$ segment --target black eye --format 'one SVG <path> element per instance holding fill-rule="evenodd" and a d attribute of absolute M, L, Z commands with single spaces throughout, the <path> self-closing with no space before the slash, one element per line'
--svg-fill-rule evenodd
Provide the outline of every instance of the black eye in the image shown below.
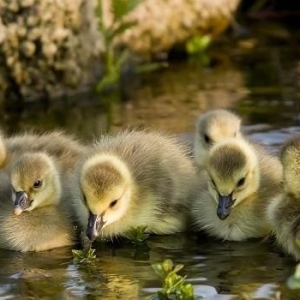
<path fill-rule="evenodd" d="M 208 144 L 212 143 L 211 142 L 211 141 L 210 137 L 206 134 L 204 134 L 204 141 Z"/>
<path fill-rule="evenodd" d="M 211 181 L 213 185 L 213 186 L 217 186 L 216 185 L 213 179 L 211 179 Z"/>
<path fill-rule="evenodd" d="M 33 185 L 34 186 L 32 187 L 36 189 L 41 187 L 42 185 L 42 181 L 40 180 L 36 180 Z"/>
<path fill-rule="evenodd" d="M 239 187 L 243 186 L 245 181 L 245 177 L 241 178 L 237 183 L 237 187 Z"/>
<path fill-rule="evenodd" d="M 112 208 L 117 204 L 118 200 L 115 200 L 110 203 L 110 207 Z"/>

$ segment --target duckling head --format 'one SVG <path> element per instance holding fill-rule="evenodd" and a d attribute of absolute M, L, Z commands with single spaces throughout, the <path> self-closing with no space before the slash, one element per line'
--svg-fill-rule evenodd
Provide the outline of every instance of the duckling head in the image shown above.
<path fill-rule="evenodd" d="M 248 143 L 242 139 L 232 138 L 234 139 L 227 139 L 215 145 L 211 150 L 209 157 L 207 169 L 210 179 L 208 183 L 209 187 L 209 191 L 216 203 L 218 217 L 222 220 L 226 219 L 231 214 L 231 209 L 238 205 L 246 198 L 256 191 L 258 189 L 259 181 L 259 175 L 258 160 L 256 154 Z"/>
<path fill-rule="evenodd" d="M 241 122 L 240 118 L 233 113 L 222 109 L 207 112 L 199 117 L 196 123 L 195 146 L 194 153 L 195 151 L 195 159 L 199 166 L 205 164 L 208 156 L 208 152 L 213 145 L 218 142 L 225 138 L 237 137 L 241 136 L 240 130 Z"/>
<path fill-rule="evenodd" d="M 31 211 L 39 207 L 56 204 L 59 202 L 61 191 L 61 187 L 59 174 L 53 161 L 47 154 L 40 152 L 35 153 L 26 153 L 20 156 L 16 162 L 13 165 L 11 169 L 11 180 L 13 191 L 14 214 L 18 215 L 25 211 Z"/>
<path fill-rule="evenodd" d="M 115 156 L 107 154 L 96 154 L 85 162 L 82 168 L 80 179 L 80 184 L 83 198 L 89 211 L 89 216 L 87 230 L 87 235 L 90 240 L 94 241 L 104 227 L 121 219 L 126 213 L 129 207 L 131 196 L 133 192 L 133 183 L 130 172 L 125 164 L 122 160 Z"/>
<path fill-rule="evenodd" d="M 280 153 L 281 159 L 283 166 L 283 173 L 284 185 L 285 191 L 292 194 L 296 197 L 300 197 L 300 188 L 299 184 L 300 174 L 300 136 L 296 136 L 286 142 L 282 148 Z"/>

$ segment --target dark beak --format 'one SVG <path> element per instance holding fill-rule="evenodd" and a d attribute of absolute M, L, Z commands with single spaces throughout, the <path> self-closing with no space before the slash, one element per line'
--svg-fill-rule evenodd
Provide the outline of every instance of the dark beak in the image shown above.
<path fill-rule="evenodd" d="M 224 196 L 223 196 L 219 194 L 219 200 L 218 204 L 217 213 L 218 217 L 222 220 L 224 220 L 229 216 L 231 211 L 231 207 L 234 202 L 232 199 L 232 194 Z"/>
<path fill-rule="evenodd" d="M 30 206 L 32 202 L 28 197 L 27 193 L 22 191 L 18 191 L 20 192 L 16 192 L 16 198 L 14 204 L 14 212 L 13 210 L 14 215 L 19 215 L 26 209 Z"/>
<path fill-rule="evenodd" d="M 98 233 L 102 228 L 105 223 L 103 220 L 103 214 L 99 215 L 93 214 L 90 212 L 89 214 L 88 225 L 86 233 L 87 237 L 92 241 L 93 241 L 97 238 L 98 234 Z"/>

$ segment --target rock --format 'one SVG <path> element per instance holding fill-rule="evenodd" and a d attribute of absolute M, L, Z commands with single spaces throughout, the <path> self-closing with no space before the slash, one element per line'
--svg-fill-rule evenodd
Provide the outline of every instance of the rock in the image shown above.
<path fill-rule="evenodd" d="M 168 51 L 175 45 L 183 43 L 195 35 L 216 35 L 225 30 L 232 19 L 232 15 L 236 10 L 240 0 L 148 0 L 144 0 L 125 18 L 129 21 L 135 22 L 135 25 L 125 31 L 123 35 L 117 40 L 117 44 L 126 45 L 136 52 L 143 53 L 156 53 Z"/>
<path fill-rule="evenodd" d="M 72 89 L 79 90 L 88 84 L 95 83 L 96 78 L 93 73 L 98 69 L 95 60 L 99 58 L 102 47 L 102 38 L 97 27 L 97 19 L 94 12 L 96 0 L 0 0 L 0 100 L 4 98 L 7 92 L 15 92 L 19 97 L 33 99 L 46 95 L 53 97 L 67 93 Z M 64 66 L 56 70 L 55 65 Z"/>

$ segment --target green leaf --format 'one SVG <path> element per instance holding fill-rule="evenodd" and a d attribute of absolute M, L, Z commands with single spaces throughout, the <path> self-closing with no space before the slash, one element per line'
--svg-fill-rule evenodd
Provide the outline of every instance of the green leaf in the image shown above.
<path fill-rule="evenodd" d="M 115 21 L 119 21 L 121 19 L 135 8 L 142 0 L 112 0 L 112 9 L 115 20 Z"/>
<path fill-rule="evenodd" d="M 113 29 L 109 37 L 111 40 L 117 36 L 123 34 L 126 30 L 130 28 L 136 24 L 136 22 L 122 22 L 114 29 Z"/>
<path fill-rule="evenodd" d="M 147 226 L 137 226 L 139 227 L 134 227 L 129 230 L 126 234 L 126 237 L 132 242 L 136 244 L 140 244 L 144 242 L 149 236 L 149 234 L 145 232 L 147 228 Z"/>
<path fill-rule="evenodd" d="M 167 259 L 161 263 L 152 264 L 154 271 L 163 279 L 163 283 L 162 290 L 157 292 L 157 297 L 162 300 L 166 299 L 171 300 L 169 299 L 180 300 L 195 300 L 193 286 L 190 284 L 185 284 L 185 278 L 177 274 L 183 267 L 183 265 L 178 265 L 174 266 L 172 260 Z"/>
<path fill-rule="evenodd" d="M 187 41 L 186 46 L 186 51 L 190 54 L 195 54 L 203 52 L 207 49 L 211 42 L 211 37 L 207 35 L 203 36 L 196 36 Z"/>
<path fill-rule="evenodd" d="M 105 74 L 98 84 L 97 84 L 96 88 L 97 92 L 101 93 L 102 92 L 107 88 L 115 84 L 119 81 L 119 74 L 114 72 L 114 73 L 109 74 Z"/>
<path fill-rule="evenodd" d="M 95 251 L 96 250 L 89 247 L 87 248 L 82 250 L 78 250 L 72 249 L 73 258 L 74 262 L 79 263 L 87 262 L 88 263 L 96 259 Z"/>

